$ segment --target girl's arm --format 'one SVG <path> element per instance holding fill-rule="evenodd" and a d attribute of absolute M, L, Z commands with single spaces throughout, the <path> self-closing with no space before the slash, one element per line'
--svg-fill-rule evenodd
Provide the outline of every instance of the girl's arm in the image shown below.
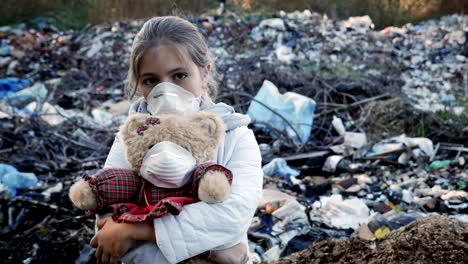
<path fill-rule="evenodd" d="M 146 241 L 155 242 L 155 234 L 153 225 L 150 223 L 134 223 L 130 224 L 126 223 L 115 223 L 110 216 L 96 220 L 96 226 L 101 230 L 90 240 L 90 245 L 96 248 L 96 252 L 95 254 L 97 259 L 104 263 L 120 263 L 120 257 L 129 250 L 137 245 L 137 241 Z"/>
<path fill-rule="evenodd" d="M 131 170 L 132 168 L 129 162 L 127 161 L 125 151 L 124 145 L 120 140 L 119 134 L 117 133 L 113 144 L 107 157 L 105 164 L 104 163 L 104 168 L 120 168 L 129 169 Z"/>
<path fill-rule="evenodd" d="M 225 202 L 218 204 L 207 204 L 202 202 L 186 205 L 178 216 L 170 215 L 154 220 L 155 237 L 159 248 L 169 262 L 175 263 L 215 248 L 229 246 L 239 242 L 246 233 L 248 229 L 262 194 L 263 173 L 261 169 L 261 155 L 253 132 L 246 127 L 242 127 L 230 132 L 236 134 L 226 138 L 224 152 L 224 156 L 217 161 L 232 171 L 233 177 L 230 197 Z"/>

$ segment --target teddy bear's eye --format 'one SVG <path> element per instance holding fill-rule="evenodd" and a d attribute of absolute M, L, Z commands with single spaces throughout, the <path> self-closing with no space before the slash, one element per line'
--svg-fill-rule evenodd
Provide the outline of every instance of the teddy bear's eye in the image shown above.
<path fill-rule="evenodd" d="M 187 151 L 191 153 L 192 153 L 191 149 L 187 146 L 180 146 L 182 147 Z"/>

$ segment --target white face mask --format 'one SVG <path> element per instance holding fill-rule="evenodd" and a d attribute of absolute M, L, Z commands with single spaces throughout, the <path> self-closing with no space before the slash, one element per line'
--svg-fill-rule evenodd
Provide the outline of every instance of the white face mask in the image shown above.
<path fill-rule="evenodd" d="M 176 188 L 181 187 L 190 180 L 192 171 L 193 171 L 196 165 L 196 161 L 193 157 L 191 153 L 182 147 L 174 143 L 166 141 L 164 141 L 155 145 L 148 151 L 144 157 L 140 171 L 141 176 L 157 187 L 168 188 Z"/>
<path fill-rule="evenodd" d="M 148 95 L 146 100 L 147 104 L 147 110 L 152 114 L 163 114 L 170 113 L 184 115 L 188 115 L 193 113 L 199 111 L 199 107 L 200 101 L 190 92 L 175 84 L 168 82 L 162 82 L 154 87 Z"/>

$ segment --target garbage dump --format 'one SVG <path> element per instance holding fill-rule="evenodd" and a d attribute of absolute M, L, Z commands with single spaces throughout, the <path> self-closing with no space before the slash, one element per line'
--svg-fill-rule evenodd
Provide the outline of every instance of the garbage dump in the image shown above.
<path fill-rule="evenodd" d="M 289 13 L 281 12 L 270 18 L 226 14 L 222 17 L 189 17 L 206 36 L 215 58 L 221 90 L 216 100 L 231 104 L 238 112 L 249 114 L 263 157 L 264 193 L 248 233 L 250 251 L 254 262 L 291 263 L 382 261 L 410 262 L 414 261 L 460 263 L 466 250 L 468 192 L 468 115 L 467 106 L 468 64 L 467 15 L 452 15 L 412 25 L 375 30 L 370 17 L 358 17 L 336 22 L 323 15 L 306 10 Z M 51 25 L 17 25 L 0 27 L 0 251 L 5 263 L 93 263 L 95 250 L 88 245 L 94 233 L 94 219 L 73 208 L 67 195 L 70 185 L 86 173 L 92 174 L 102 167 L 119 126 L 126 118 L 130 102 L 125 100 L 124 83 L 131 42 L 144 21 L 137 20 L 90 26 L 74 31 L 60 31 Z M 447 245 L 447 237 L 458 242 Z M 445 254 L 448 246 L 452 255 Z"/>

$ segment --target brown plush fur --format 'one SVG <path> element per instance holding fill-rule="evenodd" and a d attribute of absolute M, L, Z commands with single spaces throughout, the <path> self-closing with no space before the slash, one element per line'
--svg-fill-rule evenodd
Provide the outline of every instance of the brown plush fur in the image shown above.
<path fill-rule="evenodd" d="M 190 151 L 198 164 L 213 159 L 216 150 L 219 143 L 223 141 L 225 130 L 224 122 L 215 113 L 200 112 L 189 116 L 181 116 L 169 114 L 152 116 L 145 114 L 132 114 L 122 126 L 120 130 L 120 137 L 126 147 L 126 156 L 135 171 L 139 171 L 145 154 L 154 144 L 164 141 L 169 141 L 179 145 Z M 150 117 L 157 117 L 160 121 L 160 125 L 145 125 L 146 120 Z M 148 128 L 139 135 L 137 129 L 141 126 L 145 126 Z"/>

